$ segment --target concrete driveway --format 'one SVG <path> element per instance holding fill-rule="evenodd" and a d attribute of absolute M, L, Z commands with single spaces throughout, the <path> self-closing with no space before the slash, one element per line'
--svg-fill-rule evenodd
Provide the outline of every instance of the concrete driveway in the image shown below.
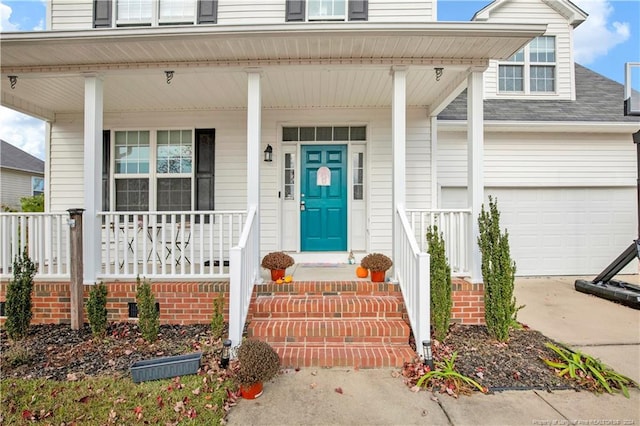
<path fill-rule="evenodd" d="M 515 295 L 518 305 L 527 305 L 517 313 L 519 321 L 555 340 L 566 344 L 587 354 L 597 357 L 620 373 L 640 382 L 640 311 L 594 296 L 578 292 L 574 288 L 574 281 L 579 278 L 590 280 L 594 277 L 537 277 L 533 278 L 517 278 L 515 288 Z M 635 284 L 640 280 L 637 275 L 616 278 Z"/>

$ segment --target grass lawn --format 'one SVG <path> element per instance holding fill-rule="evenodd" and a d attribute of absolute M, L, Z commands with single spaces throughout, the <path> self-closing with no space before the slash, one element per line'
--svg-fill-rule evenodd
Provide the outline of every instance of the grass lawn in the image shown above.
<path fill-rule="evenodd" d="M 134 384 L 129 377 L 96 377 L 75 381 L 57 381 L 42 379 L 5 379 L 0 382 L 1 407 L 0 412 L 0 424 L 12 425 L 17 424 L 25 424 L 38 421 L 44 424 L 89 424 L 116 424 L 120 425 L 141 424 L 175 425 L 184 423 L 213 425 L 220 424 L 228 408 L 228 391 L 233 391 L 234 383 L 216 375 L 202 374 Z"/>

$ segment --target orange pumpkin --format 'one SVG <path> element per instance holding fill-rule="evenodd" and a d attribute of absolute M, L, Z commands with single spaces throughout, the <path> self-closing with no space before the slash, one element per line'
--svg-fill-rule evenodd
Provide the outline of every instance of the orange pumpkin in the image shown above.
<path fill-rule="evenodd" d="M 357 277 L 362 278 L 366 278 L 368 275 L 368 269 L 365 268 L 361 266 L 360 266 L 356 268 L 356 273 Z"/>

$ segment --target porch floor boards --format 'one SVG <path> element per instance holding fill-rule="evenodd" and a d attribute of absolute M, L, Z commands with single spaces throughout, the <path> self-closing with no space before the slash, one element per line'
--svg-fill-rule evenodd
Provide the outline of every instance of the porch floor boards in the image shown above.
<path fill-rule="evenodd" d="M 401 367 L 404 362 L 415 358 L 416 354 L 409 345 L 410 328 L 406 321 L 406 314 L 403 299 L 398 285 L 389 283 L 374 283 L 363 280 L 348 281 L 300 281 L 284 284 L 268 283 L 256 286 L 252 298 L 247 336 L 266 341 L 277 351 L 280 356 L 283 367 L 339 367 L 370 368 Z"/>

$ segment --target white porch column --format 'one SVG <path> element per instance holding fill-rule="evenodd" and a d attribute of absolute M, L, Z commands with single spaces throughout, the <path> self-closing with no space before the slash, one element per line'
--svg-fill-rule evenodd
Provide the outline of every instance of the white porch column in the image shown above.
<path fill-rule="evenodd" d="M 483 281 L 481 269 L 481 257 L 478 242 L 479 230 L 478 221 L 484 196 L 483 162 L 484 136 L 483 99 L 483 71 L 474 71 L 468 76 L 467 95 L 467 122 L 468 144 L 468 204 L 471 209 L 471 223 L 469 227 L 468 246 L 470 250 L 469 254 L 471 279 L 472 283 L 478 283 Z"/>
<path fill-rule="evenodd" d="M 101 223 L 96 213 L 101 210 L 102 192 L 101 174 L 102 170 L 103 94 L 103 81 L 101 76 L 93 75 L 85 76 L 84 133 L 84 207 L 85 211 L 83 220 L 84 226 L 83 250 L 84 264 L 84 282 L 93 284 L 100 269 L 101 241 Z"/>
<path fill-rule="evenodd" d="M 255 228 L 255 239 L 252 243 L 256 249 L 256 255 L 252 262 L 255 262 L 255 268 L 251 269 L 259 272 L 256 279 L 259 279 L 260 263 L 260 223 L 261 219 L 260 210 L 260 172 L 261 148 L 261 69 L 247 69 L 248 83 L 247 116 L 247 208 L 252 205 L 256 205 Z"/>
<path fill-rule="evenodd" d="M 393 86 L 392 111 L 392 153 L 393 169 L 392 184 L 393 250 L 393 256 L 394 262 L 398 262 L 398 258 L 400 250 L 397 244 L 399 240 L 398 236 L 401 231 L 401 224 L 396 211 L 398 206 L 405 208 L 405 195 L 406 143 L 406 67 L 392 67 Z"/>

